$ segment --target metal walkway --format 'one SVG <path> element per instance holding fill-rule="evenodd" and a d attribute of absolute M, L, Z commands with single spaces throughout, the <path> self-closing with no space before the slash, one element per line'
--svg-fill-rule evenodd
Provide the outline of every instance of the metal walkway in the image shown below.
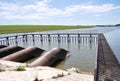
<path fill-rule="evenodd" d="M 119 62 L 112 51 L 105 38 L 103 34 L 99 34 L 98 39 L 98 51 L 97 55 L 98 53 L 97 58 L 96 72 L 95 75 L 95 81 L 120 81 L 120 66 Z"/>

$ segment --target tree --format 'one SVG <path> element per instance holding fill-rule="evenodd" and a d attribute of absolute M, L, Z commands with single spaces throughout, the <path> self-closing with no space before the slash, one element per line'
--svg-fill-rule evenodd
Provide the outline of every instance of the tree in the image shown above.
<path fill-rule="evenodd" d="M 116 24 L 115 26 L 120 26 L 120 24 Z"/>

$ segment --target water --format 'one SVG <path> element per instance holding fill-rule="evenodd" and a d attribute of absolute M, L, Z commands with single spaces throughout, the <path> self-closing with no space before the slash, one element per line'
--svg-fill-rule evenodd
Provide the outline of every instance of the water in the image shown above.
<path fill-rule="evenodd" d="M 66 36 L 65 38 L 64 36 L 60 38 L 60 42 L 58 42 L 58 38 L 53 36 L 51 39 L 53 39 L 49 42 L 47 37 L 44 37 L 42 42 L 39 36 L 37 36 L 36 35 L 35 40 L 33 43 L 33 39 L 30 35 L 28 39 L 30 40 L 27 42 L 23 42 L 21 41 L 23 40 L 19 39 L 20 44 L 19 42 L 19 46 L 25 47 L 32 46 L 36 46 L 49 51 L 50 50 L 54 48 L 54 47 L 58 47 L 63 48 L 69 51 L 71 55 L 71 56 L 64 61 L 60 63 L 60 64 L 55 67 L 59 68 L 66 69 L 73 67 L 81 69 L 79 70 L 81 71 L 88 72 L 92 72 L 93 74 L 94 70 L 94 64 L 96 51 L 97 43 L 97 38 L 95 37 L 93 37 L 92 42 L 90 42 L 90 38 L 88 37 L 81 37 L 80 43 L 79 41 L 78 43 L 78 38 L 76 36 L 72 36 L 70 37 L 71 39 L 69 43 Z"/>
<path fill-rule="evenodd" d="M 119 53 L 120 49 L 120 28 L 117 28 L 119 29 L 106 33 L 105 32 L 105 36 L 110 46 L 118 60 L 120 63 L 120 51 Z"/>
<path fill-rule="evenodd" d="M 80 43 L 74 40 L 75 41 L 68 42 L 65 40 L 64 39 L 59 43 L 55 41 L 56 42 L 46 43 L 46 45 L 42 46 L 42 48 L 47 49 L 48 49 L 48 50 L 53 48 L 56 47 L 60 47 L 70 51 L 71 56 L 68 58 L 67 59 L 67 60 L 62 62 L 62 63 L 57 66 L 59 68 L 65 68 L 65 69 L 73 67 L 78 68 L 82 71 L 89 72 L 93 71 L 91 72 L 93 72 L 94 64 L 94 59 L 91 58 L 94 58 L 95 54 L 96 46 L 95 42 L 91 43 L 85 38 L 84 39 L 85 41 L 83 42 L 82 40 Z"/>
<path fill-rule="evenodd" d="M 92 42 L 90 42 L 90 38 L 86 36 L 81 37 L 81 41 L 79 42 L 78 43 L 78 38 L 75 36 L 71 36 L 71 40 L 72 41 L 68 42 L 66 37 L 64 36 L 63 35 L 60 39 L 60 42 L 58 42 L 58 40 L 56 36 L 54 36 L 50 39 L 53 39 L 49 42 L 48 43 L 48 38 L 46 37 L 43 38 L 43 42 L 41 42 L 40 36 L 35 36 L 35 40 L 33 43 L 33 38 L 30 36 L 28 36 L 28 42 L 23 42 L 22 38 L 18 39 L 18 45 L 23 47 L 34 46 L 39 47 L 43 49 L 48 50 L 48 51 L 55 47 L 60 47 L 65 49 L 69 51 L 70 51 L 71 56 L 65 60 L 60 63 L 60 64 L 55 67 L 59 68 L 66 69 L 73 67 L 78 68 L 81 70 L 79 71 L 88 72 L 92 72 L 92 73 L 94 72 L 95 62 L 96 53 L 97 47 L 97 37 L 93 37 L 92 40 Z M 120 37 L 117 35 L 120 35 L 120 28 L 110 27 L 95 27 L 97 28 L 80 29 L 63 30 L 55 31 L 39 32 L 32 32 L 37 34 L 42 33 L 75 33 L 73 32 L 82 33 L 104 33 L 106 38 L 107 38 L 107 40 L 116 56 L 119 60 L 120 62 L 120 57 L 119 53 L 120 47 L 120 40 L 119 42 Z M 11 41 L 9 41 L 11 45 L 14 45 L 15 43 L 15 41 L 14 43 L 12 39 Z M 4 34 L 5 35 L 0 35 L 3 36 L 8 36 Z M 8 34 L 11 35 L 16 35 L 14 34 Z"/>
<path fill-rule="evenodd" d="M 107 41 L 110 46 L 112 50 L 119 62 L 120 64 L 120 51 L 119 53 L 120 47 L 120 35 L 119 37 L 120 33 L 120 27 L 101 27 L 103 28 L 98 28 L 99 32 L 102 32 L 105 36 L 107 40 Z"/>

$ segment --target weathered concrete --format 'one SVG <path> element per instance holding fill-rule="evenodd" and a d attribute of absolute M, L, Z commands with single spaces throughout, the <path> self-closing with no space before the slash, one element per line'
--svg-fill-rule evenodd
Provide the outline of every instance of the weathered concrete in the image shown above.
<path fill-rule="evenodd" d="M 95 81 L 119 81 L 120 79 L 120 65 L 118 61 L 113 52 L 108 44 L 106 39 L 105 38 L 103 34 L 99 34 L 98 47 L 98 48 L 97 63 L 95 77 Z"/>
<path fill-rule="evenodd" d="M 21 50 L 25 48 L 17 46 L 16 46 L 10 46 L 2 48 L 0 50 L 0 58 L 4 57 L 11 54 Z"/>
<path fill-rule="evenodd" d="M 13 61 L 0 60 L 0 72 L 5 71 L 11 71 L 16 70 L 17 67 L 22 66 L 26 66 L 28 64 L 24 63 L 12 62 Z M 1 81 L 1 80 L 0 79 L 0 81 Z"/>
<path fill-rule="evenodd" d="M 42 55 L 45 51 L 45 50 L 35 47 L 29 47 L 25 49 L 12 54 L 2 58 L 2 60 L 6 60 L 20 62 L 24 62 L 31 59 L 32 58 L 38 57 L 38 56 Z"/>
<path fill-rule="evenodd" d="M 63 49 L 59 48 L 56 48 L 52 49 L 52 50 L 47 52 L 39 58 L 31 63 L 30 66 L 50 66 L 59 60 L 63 60 L 67 57 L 69 56 L 69 52 Z"/>
<path fill-rule="evenodd" d="M 3 68 L 7 70 L 5 71 L 0 72 L 0 81 L 93 81 L 94 78 L 93 75 L 87 74 L 82 74 L 66 71 L 62 70 L 49 67 L 42 66 L 36 67 L 28 67 L 24 65 L 26 64 L 14 62 L 2 60 L 0 60 L 0 69 L 2 65 L 3 66 L 7 66 Z M 25 70 L 26 71 L 18 71 L 14 70 L 19 66 L 24 66 Z"/>

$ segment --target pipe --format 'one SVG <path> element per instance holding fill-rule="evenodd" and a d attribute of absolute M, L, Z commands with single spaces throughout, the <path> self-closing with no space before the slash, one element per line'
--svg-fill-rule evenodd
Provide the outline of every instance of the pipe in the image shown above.
<path fill-rule="evenodd" d="M 42 55 L 45 51 L 45 50 L 35 47 L 29 47 L 25 49 L 12 54 L 2 58 L 4 60 L 15 61 L 20 62 L 24 62 L 31 59 L 32 58 L 38 57 L 38 56 Z"/>
<path fill-rule="evenodd" d="M 0 45 L 0 49 L 6 47 L 8 46 L 2 45 Z"/>
<path fill-rule="evenodd" d="M 10 46 L 2 48 L 0 50 L 0 58 L 4 57 L 13 53 L 21 50 L 25 48 L 23 48 L 18 46 Z"/>
<path fill-rule="evenodd" d="M 30 66 L 34 67 L 35 66 L 53 66 L 51 65 L 55 63 L 56 62 L 58 61 L 56 60 L 63 60 L 67 57 L 69 56 L 69 52 L 61 48 L 53 48 L 52 50 L 47 52 L 36 60 L 31 63 Z"/>

